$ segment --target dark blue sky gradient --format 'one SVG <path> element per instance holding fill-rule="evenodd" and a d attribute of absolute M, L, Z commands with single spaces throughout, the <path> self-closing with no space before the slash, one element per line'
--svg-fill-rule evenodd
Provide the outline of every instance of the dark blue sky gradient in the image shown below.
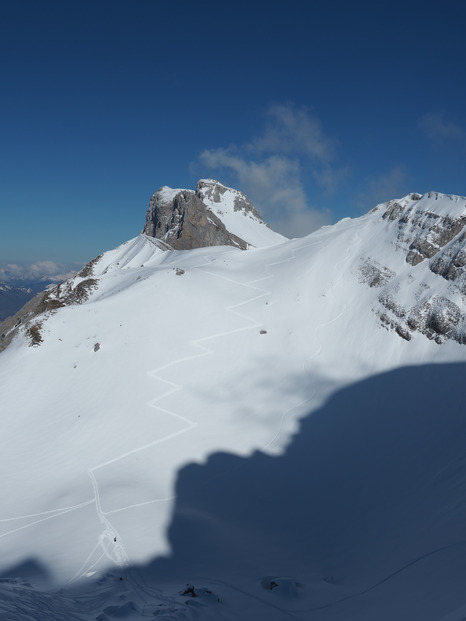
<path fill-rule="evenodd" d="M 378 202 L 416 191 L 434 190 L 466 195 L 465 41 L 466 5 L 463 1 L 425 2 L 306 2 L 296 1 L 263 3 L 236 1 L 231 3 L 145 0 L 17 0 L 2 3 L 0 10 L 1 94 L 0 261 L 84 261 L 136 235 L 141 230 L 150 195 L 160 186 L 193 187 L 198 178 L 213 177 L 248 192 L 268 218 L 264 197 L 254 195 L 231 168 L 210 168 L 200 156 L 203 151 L 231 148 L 247 162 L 266 157 L 245 147 L 264 135 L 269 107 L 277 104 L 304 111 L 319 124 L 332 153 L 327 169 L 337 173 L 331 190 L 316 183 L 316 164 L 289 150 L 283 155 L 300 164 L 299 178 L 310 208 L 327 210 L 327 220 L 358 215 Z"/>

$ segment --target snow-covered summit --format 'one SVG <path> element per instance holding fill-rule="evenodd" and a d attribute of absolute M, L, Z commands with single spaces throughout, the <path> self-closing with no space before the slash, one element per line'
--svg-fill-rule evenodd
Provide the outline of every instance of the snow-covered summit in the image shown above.
<path fill-rule="evenodd" d="M 281 243 L 287 239 L 270 229 L 247 196 L 212 179 L 203 179 L 198 182 L 196 190 L 174 189 L 165 186 L 159 189 L 151 198 L 143 233 L 158 238 L 168 243 L 176 249 L 189 249 L 217 245 L 231 245 L 244 249 L 250 246 L 263 247 Z"/>

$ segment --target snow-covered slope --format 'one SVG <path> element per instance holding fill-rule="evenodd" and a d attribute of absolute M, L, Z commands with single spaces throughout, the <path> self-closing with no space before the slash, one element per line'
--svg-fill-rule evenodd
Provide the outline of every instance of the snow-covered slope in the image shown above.
<path fill-rule="evenodd" d="M 175 252 L 144 234 L 97 258 L 79 275 L 51 293 L 50 310 L 37 318 L 0 356 L 2 423 L 0 539 L 1 557 L 0 612 L 8 619 L 111 619 L 116 617 L 178 619 L 412 619 L 458 621 L 465 610 L 464 466 L 466 462 L 462 389 L 466 358 L 462 269 L 464 198 L 434 194 L 409 196 L 380 206 L 358 220 L 347 219 L 302 238 L 244 252 L 227 246 Z M 448 278 L 447 260 L 454 263 L 456 278 Z M 60 586 L 51 596 L 40 587 Z M 446 272 L 435 267 L 442 256 Z M 413 250 L 425 256 L 412 261 Z"/>

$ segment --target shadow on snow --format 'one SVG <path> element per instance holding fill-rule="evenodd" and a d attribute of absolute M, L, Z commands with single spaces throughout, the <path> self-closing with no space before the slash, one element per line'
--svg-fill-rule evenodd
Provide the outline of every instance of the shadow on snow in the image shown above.
<path fill-rule="evenodd" d="M 328 620 L 439 620 L 466 603 L 466 418 L 464 393 L 466 364 L 443 364 L 404 368 L 372 377 L 336 392 L 321 408 L 301 421 L 300 428 L 283 455 L 276 457 L 257 452 L 247 459 L 223 453 L 212 455 L 205 465 L 188 465 L 178 474 L 177 497 L 169 532 L 172 554 L 141 567 L 130 568 L 123 573 L 126 583 L 144 585 L 153 596 L 179 592 L 187 583 L 212 590 L 228 608 L 225 617 L 219 609 L 213 618 L 270 619 L 286 618 Z"/>
<path fill-rule="evenodd" d="M 296 598 L 285 606 L 303 619 L 313 610 L 317 618 L 346 618 L 349 613 L 359 614 L 358 619 L 437 619 L 465 602 L 464 589 L 466 578 L 466 457 L 465 364 L 443 364 L 404 368 L 379 375 L 337 391 L 322 408 L 301 421 L 300 429 L 283 456 L 275 457 L 257 453 L 246 459 L 227 454 L 213 454 L 205 465 L 189 465 L 179 472 L 176 503 L 169 533 L 173 556 L 156 560 L 142 570 L 148 580 L 190 582 L 201 580 L 222 585 L 224 590 L 247 589 L 266 599 L 285 575 L 297 586 Z"/>

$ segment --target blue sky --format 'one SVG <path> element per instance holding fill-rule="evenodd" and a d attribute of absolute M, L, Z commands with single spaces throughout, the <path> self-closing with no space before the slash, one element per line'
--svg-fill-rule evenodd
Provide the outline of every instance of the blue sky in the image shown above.
<path fill-rule="evenodd" d="M 150 195 L 163 185 L 194 188 L 198 178 L 212 177 L 247 193 L 273 227 L 289 235 L 303 235 L 322 224 L 360 215 L 382 200 L 430 190 L 466 195 L 465 41 L 466 3 L 462 0 L 389 2 L 328 2 L 296 1 L 263 3 L 240 0 L 228 3 L 178 0 L 11 0 L 0 7 L 1 108 L 0 263 L 39 262 L 82 263 L 140 233 Z"/>

